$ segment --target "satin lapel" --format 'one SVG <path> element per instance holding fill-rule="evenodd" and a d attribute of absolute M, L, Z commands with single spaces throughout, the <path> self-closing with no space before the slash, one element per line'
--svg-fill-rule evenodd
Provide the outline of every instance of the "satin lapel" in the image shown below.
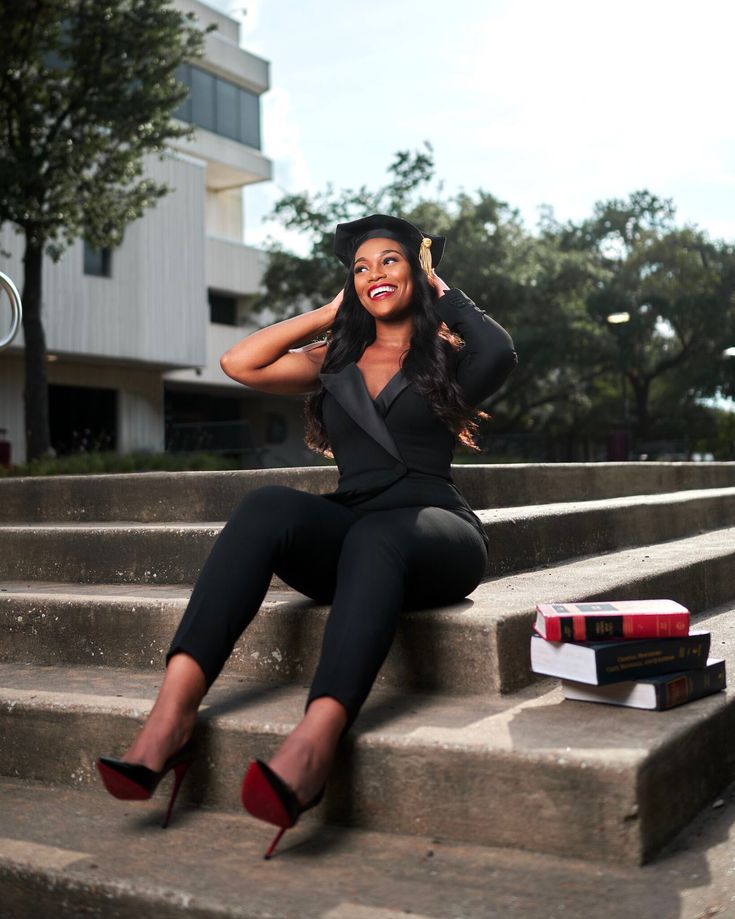
<path fill-rule="evenodd" d="M 353 420 L 392 456 L 399 461 L 403 461 L 393 438 L 369 395 L 359 370 L 353 361 L 337 373 L 323 373 L 318 376 L 324 386 Z"/>
<path fill-rule="evenodd" d="M 408 379 L 404 375 L 402 370 L 399 370 L 379 394 L 375 402 L 381 410 L 383 416 L 386 414 L 395 400 L 409 384 Z"/>

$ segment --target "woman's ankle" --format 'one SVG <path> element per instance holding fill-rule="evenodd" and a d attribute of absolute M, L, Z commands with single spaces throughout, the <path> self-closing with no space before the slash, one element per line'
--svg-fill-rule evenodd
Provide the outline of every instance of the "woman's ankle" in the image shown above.
<path fill-rule="evenodd" d="M 330 739 L 315 736 L 303 730 L 299 726 L 284 741 L 270 760 L 269 764 L 294 792 L 302 805 L 308 804 L 318 793 L 324 785 L 330 772 L 335 752 L 335 746 Z"/>
<path fill-rule="evenodd" d="M 174 654 L 169 660 L 157 698 L 142 728 L 123 757 L 124 761 L 141 764 L 155 771 L 160 771 L 168 758 L 179 750 L 190 738 L 195 728 L 198 709 L 207 689 L 206 679 L 200 666 L 195 660 L 184 652 Z"/>
<path fill-rule="evenodd" d="M 294 793 L 302 806 L 308 804 L 316 795 L 325 782 L 328 769 L 325 765 L 317 762 L 311 757 L 306 760 L 294 752 L 293 748 L 289 747 L 282 751 L 278 751 L 271 760 L 269 765 Z"/>
<path fill-rule="evenodd" d="M 141 764 L 155 771 L 160 771 L 168 759 L 185 745 L 191 737 L 196 725 L 196 713 L 179 716 L 174 719 L 165 719 L 157 716 L 152 713 L 123 757 L 125 761 Z"/>

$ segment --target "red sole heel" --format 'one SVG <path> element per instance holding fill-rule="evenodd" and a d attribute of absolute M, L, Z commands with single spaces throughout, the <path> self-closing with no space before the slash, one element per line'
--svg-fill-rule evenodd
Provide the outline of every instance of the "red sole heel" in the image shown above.
<path fill-rule="evenodd" d="M 280 827 L 279 831 L 263 856 L 267 860 L 273 856 L 277 845 L 286 830 L 294 826 L 303 812 L 317 805 L 323 797 L 324 787 L 307 805 L 301 805 L 295 794 L 277 774 L 264 762 L 257 760 L 250 764 L 241 785 L 241 802 L 246 811 L 258 819 Z"/>
<path fill-rule="evenodd" d="M 103 763 L 97 762 L 96 765 L 106 789 L 113 797 L 123 800 L 149 800 L 152 794 L 135 782 L 117 772 Z"/>
<path fill-rule="evenodd" d="M 164 819 L 161 825 L 164 830 L 168 826 L 176 799 L 181 785 L 187 773 L 190 764 L 185 762 L 174 767 L 175 780 L 169 802 L 168 808 Z"/>
<path fill-rule="evenodd" d="M 248 770 L 243 780 L 241 790 L 241 802 L 245 810 L 256 818 L 283 828 L 289 828 L 294 822 L 283 803 L 257 764 L 253 764 Z"/>
<path fill-rule="evenodd" d="M 190 740 L 167 760 L 160 771 L 154 771 L 141 764 L 137 764 L 104 756 L 97 759 L 96 767 L 108 792 L 117 799 L 126 800 L 147 800 L 151 798 L 156 788 L 171 770 L 174 774 L 174 783 L 167 810 L 162 824 L 164 828 L 168 826 L 175 801 L 184 778 L 193 759 L 194 753 L 194 742 Z"/>

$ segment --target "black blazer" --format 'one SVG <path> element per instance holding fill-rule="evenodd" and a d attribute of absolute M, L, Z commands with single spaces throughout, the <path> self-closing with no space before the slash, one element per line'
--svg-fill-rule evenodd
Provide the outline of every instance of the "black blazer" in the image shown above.
<path fill-rule="evenodd" d="M 326 392 L 322 404 L 323 420 L 340 475 L 337 490 L 325 496 L 350 506 L 375 497 L 405 479 L 403 488 L 392 489 L 399 503 L 395 506 L 433 505 L 444 507 L 460 503 L 464 508 L 469 506 L 452 481 L 450 467 L 456 437 L 434 413 L 426 399 L 412 387 L 402 370 L 398 371 L 374 400 L 370 397 L 361 372 L 354 361 L 338 372 L 318 375 Z M 437 300 L 434 308 L 442 320 L 464 340 L 464 346 L 457 352 L 455 372 L 468 405 L 476 406 L 498 389 L 510 373 L 517 361 L 511 338 L 505 330 L 480 309 L 461 290 L 453 289 Z"/>

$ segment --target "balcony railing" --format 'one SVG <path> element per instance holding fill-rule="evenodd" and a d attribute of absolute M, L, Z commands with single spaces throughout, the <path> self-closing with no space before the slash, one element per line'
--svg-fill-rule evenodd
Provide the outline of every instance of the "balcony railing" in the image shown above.
<path fill-rule="evenodd" d="M 250 424 L 246 421 L 223 421 L 221 422 L 183 422 L 168 424 L 166 431 L 166 451 L 171 452 L 204 452 L 227 456 L 236 457 L 243 468 L 262 468 L 267 449 L 256 445 Z"/>

